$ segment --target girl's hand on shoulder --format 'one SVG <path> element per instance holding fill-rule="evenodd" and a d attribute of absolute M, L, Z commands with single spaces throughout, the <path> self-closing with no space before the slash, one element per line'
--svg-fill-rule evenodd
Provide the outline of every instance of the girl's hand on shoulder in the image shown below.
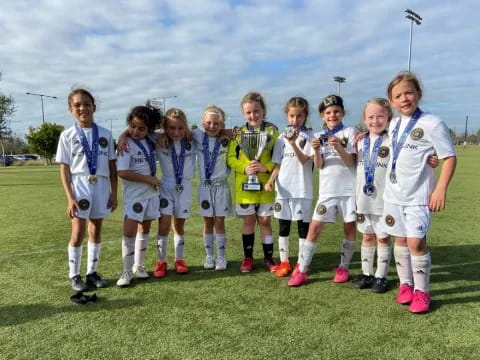
<path fill-rule="evenodd" d="M 439 166 L 439 159 L 437 155 L 435 154 L 428 156 L 427 161 L 428 165 L 434 169 Z"/>
<path fill-rule="evenodd" d="M 119 136 L 118 140 L 117 147 L 116 151 L 118 155 L 123 155 L 124 152 L 129 152 L 129 148 L 127 138 L 127 136 L 123 134 Z"/>
<path fill-rule="evenodd" d="M 219 134 L 220 138 L 222 136 L 226 137 L 230 139 L 234 139 L 236 134 L 236 129 L 222 129 Z"/>
<path fill-rule="evenodd" d="M 356 134 L 353 140 L 353 145 L 354 149 L 358 151 L 358 142 L 362 140 L 367 134 L 366 132 L 360 132 Z"/>

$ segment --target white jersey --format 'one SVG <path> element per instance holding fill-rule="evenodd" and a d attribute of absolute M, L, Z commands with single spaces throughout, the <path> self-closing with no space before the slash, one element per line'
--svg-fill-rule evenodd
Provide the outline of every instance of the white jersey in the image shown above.
<path fill-rule="evenodd" d="M 69 165 L 71 175 L 88 175 L 90 172 L 88 166 L 87 161 L 80 138 L 77 133 L 75 125 L 65 130 L 61 133 L 57 149 L 56 158 L 56 162 Z M 102 176 L 109 177 L 110 173 L 109 166 L 109 161 L 116 159 L 112 135 L 110 131 L 102 127 L 97 125 L 98 131 L 98 148 L 97 167 L 96 176 Z M 92 138 L 93 128 L 81 128 L 86 136 L 90 149 L 92 146 Z"/>
<path fill-rule="evenodd" d="M 374 182 L 375 190 L 373 194 L 369 196 L 365 195 L 363 188 L 366 183 L 364 168 L 364 153 L 363 149 L 364 143 L 364 139 L 360 140 L 358 143 L 357 172 L 356 183 L 356 199 L 357 213 L 363 214 L 382 215 L 383 211 L 383 193 L 385 188 L 385 184 L 388 164 L 391 154 L 391 141 L 387 134 L 385 134 L 379 149 L 374 172 Z M 369 154 L 371 155 L 375 141 L 378 138 L 374 135 L 370 137 L 370 147 Z"/>
<path fill-rule="evenodd" d="M 332 147 L 327 144 L 321 146 L 321 152 L 323 156 L 324 165 L 319 172 L 320 176 L 319 187 L 319 197 L 323 198 L 327 197 L 348 196 L 355 196 L 355 187 L 356 171 L 355 166 L 347 166 L 341 158 L 337 151 Z M 353 141 L 357 131 L 351 127 L 345 127 L 334 135 L 342 140 L 342 145 L 349 154 L 356 154 L 357 152 L 353 146 Z M 316 137 L 320 137 L 324 132 L 320 132 L 313 135 Z"/>
<path fill-rule="evenodd" d="M 141 148 L 135 143 L 131 137 L 127 137 L 129 152 L 123 152 L 123 154 L 118 156 L 117 163 L 117 171 L 127 170 L 144 175 L 151 175 L 149 163 L 147 159 L 143 153 Z M 138 182 L 122 179 L 123 187 L 123 202 L 128 204 L 137 201 L 145 200 L 159 195 L 159 191 L 149 184 L 142 182 Z M 149 153 L 150 149 L 149 145 L 145 139 L 139 141 Z"/>
<path fill-rule="evenodd" d="M 296 198 L 313 199 L 313 159 L 308 160 L 302 165 L 298 159 L 292 147 L 289 143 L 283 132 L 277 139 L 275 143 L 272 158 L 272 162 L 280 165 L 280 170 L 276 182 L 276 199 L 291 199 Z M 300 132 L 295 142 L 298 147 L 305 155 L 313 157 L 314 152 L 310 142 L 313 135 L 311 130 Z"/>
<path fill-rule="evenodd" d="M 174 186 L 176 183 L 175 173 L 173 164 L 171 147 L 165 148 L 157 146 L 156 151 L 157 158 L 160 164 L 163 176 L 162 177 L 162 186 L 166 185 L 170 186 Z M 185 150 L 185 156 L 183 172 L 183 181 L 189 181 L 193 178 L 195 170 L 195 148 L 191 142 L 186 141 Z M 177 140 L 174 144 L 178 160 L 180 158 L 181 148 L 181 142 Z"/>
<path fill-rule="evenodd" d="M 220 145 L 213 172 L 210 178 L 211 182 L 225 182 L 230 174 L 230 169 L 227 165 L 226 159 L 229 143 L 229 139 L 226 137 L 219 138 Z M 203 150 L 203 141 L 205 132 L 199 129 L 192 130 L 192 134 L 195 146 L 196 154 L 198 160 L 199 176 L 201 183 L 206 179 L 205 170 L 205 160 Z M 209 157 L 211 158 L 212 154 L 217 138 L 213 137 L 209 137 L 208 147 L 209 151 Z"/>
<path fill-rule="evenodd" d="M 455 152 L 448 129 L 444 122 L 437 117 L 431 114 L 423 113 L 408 136 L 400 152 L 396 165 L 396 184 L 392 183 L 389 179 L 392 165 L 393 151 L 390 159 L 387 172 L 387 178 L 384 196 L 384 200 L 394 204 L 409 206 L 416 205 L 428 205 L 430 196 L 433 191 L 435 184 L 434 170 L 427 162 L 428 157 L 436 153 L 439 159 L 455 156 Z M 401 120 L 397 142 L 411 117 L 403 117 L 393 119 L 389 128 L 389 134 L 392 138 L 392 133 L 398 121 Z"/>

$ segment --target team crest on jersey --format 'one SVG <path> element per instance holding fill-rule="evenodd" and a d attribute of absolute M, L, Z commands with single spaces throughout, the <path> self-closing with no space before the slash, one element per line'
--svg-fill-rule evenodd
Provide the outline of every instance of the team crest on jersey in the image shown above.
<path fill-rule="evenodd" d="M 388 157 L 389 153 L 389 148 L 385 146 L 381 146 L 383 147 L 380 147 L 378 154 L 381 158 L 384 158 Z"/>
<path fill-rule="evenodd" d="M 243 209 L 247 209 L 249 206 L 249 204 L 240 204 L 240 207 Z"/>
<path fill-rule="evenodd" d="M 326 214 L 327 210 L 326 206 L 322 204 L 319 204 L 316 210 L 316 211 L 318 215 L 322 215 Z"/>
<path fill-rule="evenodd" d="M 395 220 L 393 216 L 389 215 L 388 214 L 385 218 L 385 223 L 389 226 L 391 227 L 394 226 L 395 222 Z"/>
<path fill-rule="evenodd" d="M 357 214 L 357 223 L 361 223 L 360 224 L 364 222 L 365 221 L 365 217 L 364 214 Z"/>
<path fill-rule="evenodd" d="M 141 213 L 143 211 L 143 207 L 141 203 L 137 202 L 138 203 L 133 204 L 132 208 L 135 213 Z"/>
<path fill-rule="evenodd" d="M 169 203 L 167 199 L 165 198 L 161 198 L 160 201 L 160 208 L 165 208 L 167 207 Z"/>
<path fill-rule="evenodd" d="M 88 210 L 90 206 L 90 202 L 86 199 L 81 199 L 78 203 L 80 210 Z"/>
<path fill-rule="evenodd" d="M 280 212 L 282 208 L 280 203 L 276 202 L 274 206 L 274 211 L 276 212 Z"/>
<path fill-rule="evenodd" d="M 414 129 L 413 129 L 410 135 L 411 139 L 415 140 L 419 140 L 424 136 L 424 132 L 422 128 L 416 128 Z"/>
<path fill-rule="evenodd" d="M 209 201 L 205 200 L 204 199 L 201 203 L 201 205 L 202 209 L 206 210 L 210 208 L 210 204 Z"/>
<path fill-rule="evenodd" d="M 221 141 L 220 142 L 221 144 L 224 148 L 228 146 L 229 142 L 229 139 L 225 137 L 222 137 Z"/>
<path fill-rule="evenodd" d="M 341 143 L 342 147 L 346 148 L 348 143 L 348 139 L 349 138 L 345 137 L 341 139 Z"/>
<path fill-rule="evenodd" d="M 104 137 L 100 137 L 98 141 L 99 145 L 103 148 L 106 148 L 108 145 L 108 140 Z"/>
<path fill-rule="evenodd" d="M 186 150 L 189 151 L 190 151 L 192 146 L 190 142 L 186 142 L 185 147 Z"/>

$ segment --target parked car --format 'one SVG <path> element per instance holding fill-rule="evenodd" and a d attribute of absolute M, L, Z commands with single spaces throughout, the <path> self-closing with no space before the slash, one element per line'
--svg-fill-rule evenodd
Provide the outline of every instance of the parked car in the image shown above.
<path fill-rule="evenodd" d="M 13 162 L 13 161 L 8 155 L 4 156 L 5 155 L 0 154 L 0 166 L 10 166 Z"/>

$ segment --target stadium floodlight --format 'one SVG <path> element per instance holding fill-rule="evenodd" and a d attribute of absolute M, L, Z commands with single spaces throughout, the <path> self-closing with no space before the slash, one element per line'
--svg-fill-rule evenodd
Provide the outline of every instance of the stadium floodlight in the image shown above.
<path fill-rule="evenodd" d="M 340 96 L 340 84 L 346 82 L 346 78 L 341 76 L 336 76 L 332 79 L 334 79 L 334 81 L 338 83 L 338 96 Z"/>
<path fill-rule="evenodd" d="M 410 73 L 411 66 L 411 62 L 412 44 L 413 28 L 413 24 L 416 23 L 417 25 L 421 25 L 421 21 L 423 20 L 421 16 L 410 9 L 406 9 L 404 12 L 408 14 L 405 17 L 410 20 L 410 36 L 409 45 L 408 66 L 408 70 Z"/>

